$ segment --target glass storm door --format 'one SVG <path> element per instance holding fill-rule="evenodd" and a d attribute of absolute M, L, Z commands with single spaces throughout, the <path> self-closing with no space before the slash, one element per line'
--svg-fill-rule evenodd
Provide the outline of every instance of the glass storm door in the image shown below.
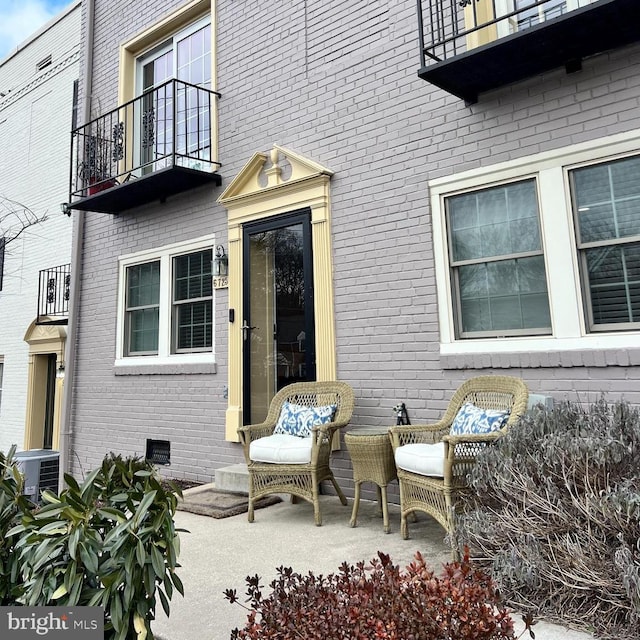
<path fill-rule="evenodd" d="M 244 268 L 243 368 L 244 377 L 243 417 L 245 424 L 260 422 L 266 417 L 271 399 L 279 389 L 294 382 L 315 380 L 315 353 L 310 211 L 304 210 L 269 221 L 246 225 L 243 232 Z"/>

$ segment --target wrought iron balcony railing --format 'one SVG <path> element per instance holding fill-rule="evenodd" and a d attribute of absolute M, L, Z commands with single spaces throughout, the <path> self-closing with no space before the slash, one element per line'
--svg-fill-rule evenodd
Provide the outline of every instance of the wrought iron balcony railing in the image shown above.
<path fill-rule="evenodd" d="M 37 324 L 67 324 L 68 320 L 71 278 L 70 263 L 39 271 Z"/>
<path fill-rule="evenodd" d="M 475 101 L 479 92 L 493 89 L 562 66 L 571 71 L 579 70 L 584 57 L 639 41 L 640 33 L 636 26 L 637 0 L 417 0 L 421 64 L 419 76 L 470 102 Z"/>
<path fill-rule="evenodd" d="M 212 138 L 215 101 L 219 94 L 208 89 L 178 80 L 172 79 L 84 125 L 73 130 L 71 145 L 70 208 L 116 213 L 211 181 L 220 180 L 216 172 L 220 164 L 212 154 Z"/>

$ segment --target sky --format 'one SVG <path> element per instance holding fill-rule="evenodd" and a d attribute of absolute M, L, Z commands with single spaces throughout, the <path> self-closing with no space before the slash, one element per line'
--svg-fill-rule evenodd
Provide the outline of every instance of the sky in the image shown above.
<path fill-rule="evenodd" d="M 70 4 L 71 0 L 0 0 L 0 61 L 18 45 L 64 8 Z"/>

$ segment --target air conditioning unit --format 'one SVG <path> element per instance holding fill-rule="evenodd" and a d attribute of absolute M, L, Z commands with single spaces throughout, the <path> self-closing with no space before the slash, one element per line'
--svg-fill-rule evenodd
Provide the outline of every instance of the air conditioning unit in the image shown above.
<path fill-rule="evenodd" d="M 18 468 L 25 478 L 24 494 L 36 503 L 40 501 L 42 491 L 46 489 L 58 493 L 59 471 L 59 452 L 46 449 L 36 449 L 16 453 L 15 456 Z"/>

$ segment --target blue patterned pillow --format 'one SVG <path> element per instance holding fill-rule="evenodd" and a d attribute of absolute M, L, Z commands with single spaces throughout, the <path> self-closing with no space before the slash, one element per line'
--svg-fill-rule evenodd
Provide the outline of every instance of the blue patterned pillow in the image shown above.
<path fill-rule="evenodd" d="M 505 424 L 509 417 L 510 413 L 508 410 L 485 410 L 475 406 L 471 403 L 465 403 L 460 409 L 455 418 L 451 427 L 450 435 L 480 434 L 494 432 L 500 430 Z"/>
<path fill-rule="evenodd" d="M 302 437 L 309 437 L 313 426 L 330 423 L 337 409 L 337 405 L 330 405 L 315 407 L 303 406 L 285 402 L 282 407 L 281 412 L 274 430 L 274 434 L 287 434 Z"/>

